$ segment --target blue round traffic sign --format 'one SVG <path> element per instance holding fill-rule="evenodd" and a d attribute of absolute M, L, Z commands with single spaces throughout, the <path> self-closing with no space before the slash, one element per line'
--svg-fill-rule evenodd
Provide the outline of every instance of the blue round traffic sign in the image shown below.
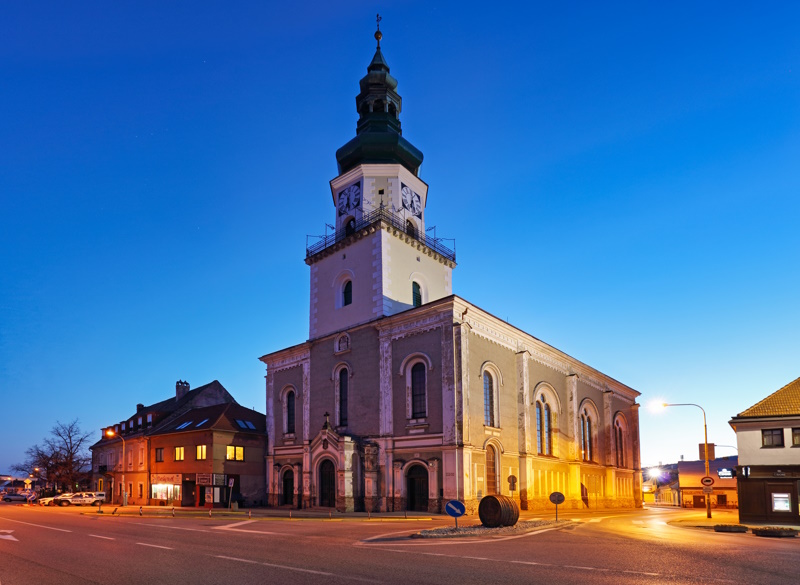
<path fill-rule="evenodd" d="M 461 502 L 457 500 L 449 500 L 445 506 L 445 510 L 447 514 L 455 518 L 457 518 L 464 515 L 466 510 L 465 505 Z"/>

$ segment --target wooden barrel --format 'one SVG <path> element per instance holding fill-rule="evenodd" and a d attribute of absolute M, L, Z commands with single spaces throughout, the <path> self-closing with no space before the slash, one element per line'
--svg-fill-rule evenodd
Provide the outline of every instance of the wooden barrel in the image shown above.
<path fill-rule="evenodd" d="M 497 494 L 483 497 L 480 502 L 478 511 L 480 520 L 484 526 L 488 527 L 511 526 L 515 525 L 519 518 L 519 508 L 515 500 L 507 496 Z"/>

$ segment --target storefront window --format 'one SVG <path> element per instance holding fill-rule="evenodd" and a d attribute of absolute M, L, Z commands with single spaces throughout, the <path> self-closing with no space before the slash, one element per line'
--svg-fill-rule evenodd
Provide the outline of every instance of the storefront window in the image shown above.
<path fill-rule="evenodd" d="M 153 499 L 169 501 L 180 501 L 181 497 L 181 485 L 161 484 L 153 484 L 151 487 L 151 496 Z"/>
<path fill-rule="evenodd" d="M 791 512 L 791 501 L 789 493 L 772 493 L 772 511 L 779 512 Z"/>

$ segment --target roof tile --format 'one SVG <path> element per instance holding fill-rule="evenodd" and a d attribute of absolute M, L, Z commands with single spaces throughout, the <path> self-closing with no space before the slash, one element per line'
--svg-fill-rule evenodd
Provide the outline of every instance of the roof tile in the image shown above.
<path fill-rule="evenodd" d="M 784 416 L 800 415 L 800 377 L 791 382 L 765 398 L 751 407 L 738 414 L 738 418 L 751 417 Z"/>

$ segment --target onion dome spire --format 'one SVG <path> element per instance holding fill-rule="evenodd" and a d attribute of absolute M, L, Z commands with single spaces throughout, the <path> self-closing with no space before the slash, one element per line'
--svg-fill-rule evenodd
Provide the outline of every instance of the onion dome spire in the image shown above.
<path fill-rule="evenodd" d="M 416 175 L 422 162 L 423 154 L 403 137 L 399 115 L 402 105 L 402 99 L 396 91 L 398 81 L 390 75 L 390 69 L 381 51 L 380 44 L 383 37 L 379 27 L 381 18 L 378 14 L 377 21 L 378 26 L 374 36 L 377 42 L 376 51 L 367 69 L 367 75 L 360 80 L 360 92 L 356 97 L 356 104 L 359 117 L 356 129 L 356 136 L 336 152 L 336 156 L 340 175 L 360 164 L 371 163 L 400 163 Z"/>

